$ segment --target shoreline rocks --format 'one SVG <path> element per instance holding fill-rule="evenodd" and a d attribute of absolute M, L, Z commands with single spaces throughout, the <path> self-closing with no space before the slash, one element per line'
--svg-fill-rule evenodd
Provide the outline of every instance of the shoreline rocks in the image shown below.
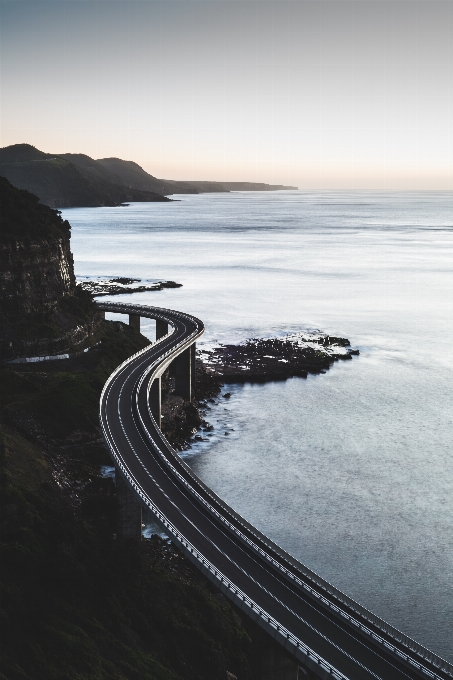
<path fill-rule="evenodd" d="M 352 356 L 359 354 L 359 350 L 352 348 L 348 339 L 321 334 L 296 333 L 288 336 L 259 339 L 254 338 L 237 345 L 222 345 L 212 350 L 201 350 L 200 354 L 208 370 L 216 377 L 226 383 L 261 382 L 287 379 L 294 376 L 306 378 L 308 374 L 324 373 L 337 360 L 351 360 Z"/>
<path fill-rule="evenodd" d="M 297 333 L 285 336 L 261 339 L 250 339 L 238 345 L 222 345 L 211 350 L 197 349 L 196 370 L 196 399 L 192 402 L 187 402 L 174 394 L 174 379 L 169 371 L 162 378 L 162 430 L 169 441 L 179 451 L 188 449 L 196 441 L 206 441 L 205 436 L 214 429 L 205 419 L 211 404 L 216 403 L 225 384 L 252 382 L 266 382 L 287 379 L 294 376 L 306 378 L 308 374 L 326 373 L 332 364 L 340 360 L 351 360 L 353 355 L 359 355 L 359 350 L 352 348 L 348 339 L 319 333 Z M 222 395 L 223 399 L 228 400 L 232 394 L 227 392 Z"/>
<path fill-rule="evenodd" d="M 141 283 L 141 279 L 122 277 L 108 279 L 104 278 L 77 281 L 79 287 L 97 297 L 108 295 L 130 294 L 148 291 L 160 291 L 166 288 L 177 288 L 182 287 L 182 284 L 172 281 L 160 281 L 143 285 L 135 285 Z"/>

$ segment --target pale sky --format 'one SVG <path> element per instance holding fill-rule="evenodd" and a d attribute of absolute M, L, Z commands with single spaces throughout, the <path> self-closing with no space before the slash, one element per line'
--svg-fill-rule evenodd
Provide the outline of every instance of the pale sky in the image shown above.
<path fill-rule="evenodd" d="M 1 1 L 1 146 L 25 142 L 51 153 L 78 152 L 97 158 L 113 156 L 135 161 L 158 178 L 253 181 L 293 184 L 303 189 L 453 189 L 453 1 L 431 0 L 203 0 L 5 0 Z"/>

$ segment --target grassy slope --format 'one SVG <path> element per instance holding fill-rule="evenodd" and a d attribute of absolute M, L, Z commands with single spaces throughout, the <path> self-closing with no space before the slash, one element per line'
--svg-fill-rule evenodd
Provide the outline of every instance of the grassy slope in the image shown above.
<path fill-rule="evenodd" d="M 177 567 L 170 570 L 162 557 L 162 545 L 148 541 L 136 544 L 113 540 L 117 506 L 113 489 L 91 473 L 95 447 L 79 446 L 71 461 L 67 441 L 97 438 L 97 402 L 104 381 L 116 365 L 147 341 L 124 325 L 104 323 L 101 348 L 69 361 L 30 365 L 3 370 L 1 472 L 2 603 L 0 613 L 2 628 L 2 659 L 0 677 L 7 680 L 118 679 L 184 678 L 188 680 L 224 680 L 226 669 L 244 679 L 250 676 L 248 663 L 251 641 L 235 611 L 215 593 L 214 589 L 181 557 L 175 556 Z M 74 496 L 64 478 L 75 480 L 81 477 L 80 492 Z"/>

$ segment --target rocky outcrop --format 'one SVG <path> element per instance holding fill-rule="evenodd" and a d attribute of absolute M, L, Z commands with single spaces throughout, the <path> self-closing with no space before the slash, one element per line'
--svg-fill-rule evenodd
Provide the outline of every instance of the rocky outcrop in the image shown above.
<path fill-rule="evenodd" d="M 58 353 L 82 347 L 89 339 L 100 319 L 89 294 L 76 287 L 72 254 L 70 248 L 70 225 L 63 221 L 58 213 L 38 203 L 38 198 L 27 192 L 18 190 L 2 178 L 0 189 L 2 217 L 2 236 L 0 244 L 0 280 L 1 332 L 0 338 L 2 358 Z"/>
<path fill-rule="evenodd" d="M 211 374 L 226 383 L 263 382 L 286 379 L 294 376 L 307 377 L 308 373 L 314 374 L 323 373 L 337 360 L 350 360 L 353 355 L 359 355 L 359 350 L 351 347 L 348 339 L 330 336 L 322 333 L 300 333 L 276 338 L 252 339 L 237 345 L 223 345 L 209 351 L 203 349 L 201 356 Z"/>
<path fill-rule="evenodd" d="M 182 287 L 182 284 L 171 281 L 161 281 L 140 285 L 142 280 L 138 279 L 122 277 L 111 279 L 107 279 L 99 277 L 94 280 L 81 280 L 77 283 L 81 288 L 87 291 L 97 297 L 107 295 L 129 294 L 141 292 L 160 291 L 166 288 L 177 288 Z"/>

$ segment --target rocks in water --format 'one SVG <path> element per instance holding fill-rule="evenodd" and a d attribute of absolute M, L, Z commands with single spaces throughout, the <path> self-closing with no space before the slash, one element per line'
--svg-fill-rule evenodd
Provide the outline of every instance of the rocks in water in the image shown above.
<path fill-rule="evenodd" d="M 178 283 L 173 281 L 164 281 L 159 283 L 162 288 L 177 288 L 182 287 L 183 284 Z"/>
<path fill-rule="evenodd" d="M 337 360 L 350 360 L 352 355 L 359 355 L 359 350 L 351 348 L 348 339 L 320 334 L 296 333 L 289 336 L 261 339 L 251 339 L 237 345 L 222 345 L 209 352 L 205 350 L 202 354 L 204 362 L 213 375 L 227 383 L 244 382 L 263 382 L 273 380 L 284 380 L 292 376 L 307 377 L 308 373 L 316 374 L 323 373 Z M 231 393 L 225 393 L 223 398 L 228 398 Z"/>
<path fill-rule="evenodd" d="M 111 278 L 110 283 L 114 284 L 115 283 L 122 285 L 129 285 L 133 283 L 140 282 L 140 279 L 136 279 L 123 277 L 119 277 L 119 278 L 112 279 Z"/>
<path fill-rule="evenodd" d="M 210 437 L 214 427 L 204 420 L 210 404 L 216 404 L 221 390 L 225 383 L 262 382 L 277 380 L 284 380 L 293 376 L 307 377 L 308 373 L 320 374 L 325 372 L 337 360 L 351 359 L 351 355 L 359 354 L 358 350 L 352 349 L 348 340 L 319 333 L 314 334 L 299 333 L 282 337 L 262 339 L 252 339 L 237 345 L 224 345 L 211 350 L 198 350 L 196 362 L 196 383 L 195 387 L 196 401 L 188 402 L 174 393 L 174 378 L 169 370 L 162 378 L 162 430 L 169 441 L 178 450 L 187 449 L 191 443 L 208 441 L 200 432 Z M 232 393 L 227 391 L 221 396 L 227 400 L 231 398 Z M 223 430 L 223 436 L 229 436 L 233 430 Z"/>
<path fill-rule="evenodd" d="M 125 277 L 119 277 L 110 279 L 99 278 L 91 280 L 78 280 L 78 286 L 96 296 L 114 295 L 123 294 L 129 294 L 148 291 L 160 291 L 166 288 L 177 288 L 182 287 L 182 284 L 171 281 L 165 281 L 151 282 L 144 285 L 136 285 L 141 283 L 141 279 L 137 279 Z"/>

